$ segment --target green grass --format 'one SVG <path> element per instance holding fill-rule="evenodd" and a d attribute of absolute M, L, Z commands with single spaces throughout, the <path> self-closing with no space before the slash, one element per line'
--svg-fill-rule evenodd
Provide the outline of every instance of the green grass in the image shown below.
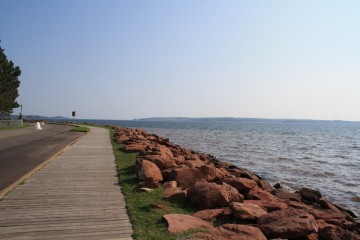
<path fill-rule="evenodd" d="M 27 124 L 23 124 L 23 126 L 19 127 L 14 127 L 0 126 L 0 131 L 3 130 L 8 130 L 19 129 L 24 128 L 30 126 Z"/>
<path fill-rule="evenodd" d="M 80 132 L 88 132 L 91 130 L 87 127 L 81 126 L 76 126 L 72 129 L 71 130 L 71 131 Z"/>
<path fill-rule="evenodd" d="M 137 154 L 135 153 L 125 153 L 123 150 L 123 146 L 112 141 L 114 153 L 116 159 L 119 182 L 126 201 L 128 213 L 134 230 L 134 239 L 159 240 L 163 240 L 180 239 L 189 234 L 190 233 L 178 234 L 170 234 L 167 230 L 166 222 L 162 218 L 163 214 L 174 213 L 189 214 L 195 212 L 195 208 L 187 207 L 182 205 L 171 203 L 162 199 L 162 187 L 156 189 L 149 193 L 145 192 L 141 192 L 136 189 L 138 183 L 135 171 L 135 166 Z M 152 204 L 160 204 L 165 206 L 170 210 L 164 210 L 152 209 L 149 205 Z M 110 129 L 111 139 L 112 139 L 115 131 L 114 129 Z"/>

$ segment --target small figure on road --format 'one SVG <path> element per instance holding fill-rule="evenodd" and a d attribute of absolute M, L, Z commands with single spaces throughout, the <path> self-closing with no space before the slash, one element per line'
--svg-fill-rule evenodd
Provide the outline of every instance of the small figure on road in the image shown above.
<path fill-rule="evenodd" d="M 36 122 L 35 127 L 36 130 L 42 130 L 40 123 L 41 122 Z"/>

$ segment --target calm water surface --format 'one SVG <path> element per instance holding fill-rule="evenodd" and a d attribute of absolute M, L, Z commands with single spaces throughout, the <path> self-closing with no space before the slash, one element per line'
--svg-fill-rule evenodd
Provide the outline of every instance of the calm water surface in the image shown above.
<path fill-rule="evenodd" d="M 139 121 L 97 121 L 97 123 L 139 128 L 168 138 L 178 145 L 214 155 L 220 159 L 233 163 L 240 167 L 252 170 L 273 184 L 278 182 L 296 190 L 302 187 L 308 187 L 318 189 L 327 198 L 342 206 L 350 209 L 360 216 L 360 124 L 330 123 L 321 124 L 269 123 L 187 122 L 161 122 Z"/>

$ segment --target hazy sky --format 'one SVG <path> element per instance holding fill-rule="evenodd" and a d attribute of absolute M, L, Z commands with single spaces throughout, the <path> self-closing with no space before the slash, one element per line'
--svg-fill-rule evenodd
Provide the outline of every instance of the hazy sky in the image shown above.
<path fill-rule="evenodd" d="M 272 0 L 227 1 L 196 0 L 163 1 L 83 0 L 0 0 L 0 33 L 1 45 L 9 59 L 22 69 L 19 103 L 23 105 L 24 114 L 36 114 L 50 116 L 60 115 L 70 117 L 72 110 L 76 110 L 79 118 L 115 119 L 128 119 L 144 117 L 245 117 L 360 120 L 360 1 Z"/>

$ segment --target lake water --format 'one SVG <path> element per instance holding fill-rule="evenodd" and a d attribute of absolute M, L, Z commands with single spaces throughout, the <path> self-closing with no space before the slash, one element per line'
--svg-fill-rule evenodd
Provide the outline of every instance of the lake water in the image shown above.
<path fill-rule="evenodd" d="M 119 125 L 127 127 L 138 128 L 169 138 L 173 142 L 181 146 L 216 156 L 221 160 L 231 162 L 237 166 L 251 170 L 268 180 L 272 184 L 279 183 L 284 184 L 292 189 L 296 190 L 302 187 L 308 187 L 318 189 L 326 198 L 343 207 L 348 208 L 360 216 L 360 124 L 338 123 L 241 123 L 219 122 L 187 122 L 123 121 L 85 120 L 89 122 L 93 122 L 101 124 Z"/>

